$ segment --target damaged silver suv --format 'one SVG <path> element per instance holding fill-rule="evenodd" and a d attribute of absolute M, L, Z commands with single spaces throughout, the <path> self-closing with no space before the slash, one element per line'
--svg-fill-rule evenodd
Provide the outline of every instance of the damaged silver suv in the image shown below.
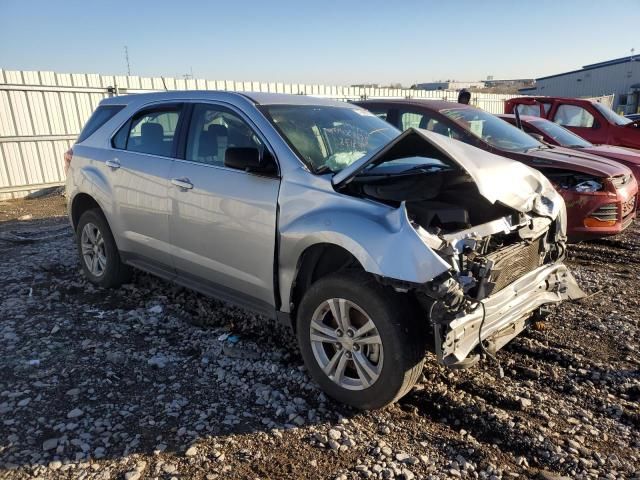
<path fill-rule="evenodd" d="M 492 355 L 524 329 L 533 316 L 543 314 L 549 304 L 583 295 L 562 261 L 565 255 L 565 205 L 544 176 L 526 166 L 427 131 L 412 129 L 403 133 L 359 106 L 300 96 L 189 91 L 113 97 L 102 102 L 67 155 L 69 211 L 85 276 L 93 283 L 112 288 L 127 280 L 132 266 L 292 325 L 310 375 L 334 399 L 364 409 L 381 407 L 407 394 L 420 375 L 427 347 L 434 349 L 441 364 L 454 368 L 471 366 L 483 354 Z"/>

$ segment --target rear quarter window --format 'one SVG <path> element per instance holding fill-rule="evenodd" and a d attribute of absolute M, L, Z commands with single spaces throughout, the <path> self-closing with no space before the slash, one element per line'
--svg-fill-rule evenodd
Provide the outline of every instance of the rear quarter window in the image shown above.
<path fill-rule="evenodd" d="M 78 143 L 83 141 L 91 135 L 115 115 L 125 107 L 122 105 L 105 105 L 103 106 L 99 106 L 93 113 L 85 125 L 77 140 Z"/>

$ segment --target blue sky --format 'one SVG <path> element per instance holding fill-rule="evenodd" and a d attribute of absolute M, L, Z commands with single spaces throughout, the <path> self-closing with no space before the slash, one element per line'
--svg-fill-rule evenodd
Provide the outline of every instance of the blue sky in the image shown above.
<path fill-rule="evenodd" d="M 123 46 L 128 45 L 132 74 L 178 76 L 191 71 L 199 78 L 336 84 L 400 82 L 406 84 L 442 79 L 477 80 L 492 74 L 495 78 L 538 77 L 574 69 L 586 64 L 628 55 L 633 46 L 640 55 L 640 0 L 617 0 L 613 2 L 560 0 L 430 1 L 271 0 L 223 1 L 156 0 L 58 1 L 0 0 L 0 69 L 46 70 L 112 74 L 126 73 Z"/>

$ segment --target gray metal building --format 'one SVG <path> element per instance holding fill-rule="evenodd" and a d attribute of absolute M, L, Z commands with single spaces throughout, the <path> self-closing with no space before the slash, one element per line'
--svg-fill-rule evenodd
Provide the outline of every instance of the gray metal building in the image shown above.
<path fill-rule="evenodd" d="M 431 82 L 416 84 L 413 88 L 420 90 L 449 90 L 456 91 L 465 88 L 465 89 L 472 88 L 480 88 L 484 87 L 484 82 L 480 81 L 439 81 L 435 82 Z"/>
<path fill-rule="evenodd" d="M 520 94 L 535 95 L 573 97 L 594 97 L 615 94 L 613 108 L 620 113 L 635 113 L 639 111 L 640 85 L 640 55 L 634 55 L 583 66 L 581 69 L 559 74 L 537 78 L 534 87 L 519 89 Z"/>

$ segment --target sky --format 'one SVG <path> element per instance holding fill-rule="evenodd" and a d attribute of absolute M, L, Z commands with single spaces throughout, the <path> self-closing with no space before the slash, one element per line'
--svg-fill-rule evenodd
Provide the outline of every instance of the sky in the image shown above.
<path fill-rule="evenodd" d="M 131 75 L 181 77 L 192 72 L 196 78 L 346 85 L 363 83 L 406 84 L 448 79 L 466 81 L 494 78 L 534 78 L 576 69 L 584 65 L 629 55 L 632 47 L 640 55 L 640 0 L 618 0 L 606 3 L 594 0 L 484 0 L 469 1 L 315 0 L 247 0 L 243 1 L 137 0 L 80 1 L 52 0 L 0 0 L 0 70 L 47 70 L 72 73 L 127 74 L 124 46 L 128 47 Z"/>

